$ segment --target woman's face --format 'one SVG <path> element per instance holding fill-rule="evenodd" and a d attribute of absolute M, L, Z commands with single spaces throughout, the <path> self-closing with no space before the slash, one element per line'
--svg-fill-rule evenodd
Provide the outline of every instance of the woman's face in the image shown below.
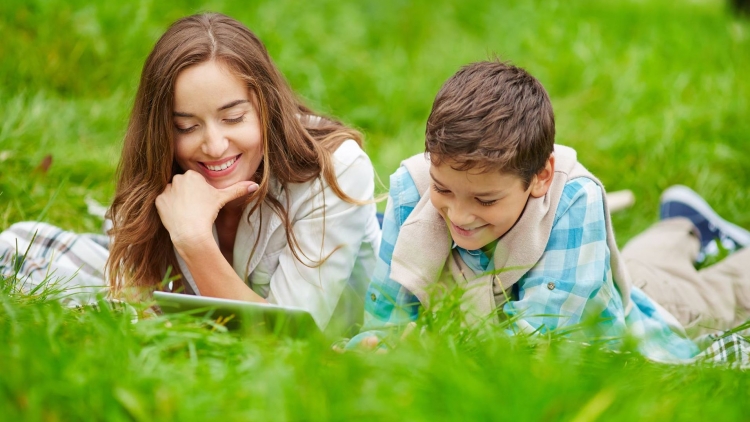
<path fill-rule="evenodd" d="M 255 96 L 250 93 L 243 81 L 228 70 L 224 65 L 212 60 L 185 69 L 178 76 L 175 84 L 173 117 L 176 161 L 184 171 L 191 170 L 199 172 L 209 184 L 218 189 L 226 188 L 238 182 L 252 180 L 262 158 L 262 131 L 256 104 Z"/>

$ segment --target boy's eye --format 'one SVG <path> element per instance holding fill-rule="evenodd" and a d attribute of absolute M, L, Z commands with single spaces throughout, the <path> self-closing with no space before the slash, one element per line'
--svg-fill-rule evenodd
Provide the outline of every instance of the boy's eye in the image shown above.
<path fill-rule="evenodd" d="M 497 201 L 498 200 L 484 201 L 477 199 L 480 205 L 485 206 L 490 206 L 496 203 Z"/>
<path fill-rule="evenodd" d="M 450 191 L 446 189 L 442 189 L 437 186 L 438 185 L 433 184 L 433 189 L 438 193 L 444 194 L 449 192 Z"/>

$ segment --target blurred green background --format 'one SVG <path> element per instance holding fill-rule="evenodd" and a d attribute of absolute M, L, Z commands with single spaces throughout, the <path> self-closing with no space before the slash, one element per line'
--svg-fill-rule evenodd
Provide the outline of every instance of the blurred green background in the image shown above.
<path fill-rule="evenodd" d="M 529 70 L 549 89 L 556 113 L 558 142 L 578 148 L 580 160 L 612 190 L 630 188 L 637 194 L 636 206 L 613 217 L 620 244 L 656 221 L 659 192 L 677 182 L 698 190 L 724 216 L 750 229 L 750 121 L 749 117 L 750 21 L 734 16 L 723 0 L 465 1 L 174 1 L 88 2 L 80 0 L 4 0 L 0 8 L 0 230 L 19 220 L 43 220 L 77 231 L 100 231 L 101 222 L 86 214 L 85 197 L 107 204 L 111 199 L 121 142 L 143 61 L 161 32 L 175 19 L 199 11 L 221 11 L 242 21 L 258 34 L 295 90 L 315 109 L 334 115 L 362 130 L 385 191 L 389 177 L 402 158 L 422 150 L 424 126 L 434 96 L 443 81 L 464 64 L 497 55 Z M 67 310 L 53 300 L 0 293 L 0 420 L 73 420 L 142 421 L 155 420 L 562 420 L 577 421 L 748 420 L 750 379 L 745 372 L 707 365 L 673 366 L 655 364 L 630 353 L 611 353 L 553 337 L 479 336 L 456 325 L 449 311 L 426 316 L 424 329 L 387 354 L 333 353 L 329 339 L 305 341 L 236 335 L 183 318 L 156 317 L 132 324 L 128 315 L 114 314 L 107 309 Z"/>
<path fill-rule="evenodd" d="M 312 108 L 334 115 L 365 132 L 366 146 L 386 190 L 389 177 L 402 158 L 422 150 L 424 126 L 434 96 L 444 80 L 466 63 L 498 56 L 525 68 L 541 80 L 551 94 L 557 121 L 557 142 L 578 148 L 581 162 L 601 178 L 608 190 L 631 188 L 638 199 L 635 207 L 614 217 L 620 244 L 656 220 L 659 192 L 675 183 L 686 184 L 705 196 L 722 215 L 750 228 L 750 165 L 748 102 L 750 95 L 750 24 L 732 15 L 722 0 L 520 1 L 275 1 L 173 1 L 89 2 L 78 0 L 9 1 L 0 4 L 0 117 L 0 229 L 16 221 L 42 219 L 72 230 L 97 231 L 101 223 L 85 214 L 84 196 L 89 195 L 105 204 L 111 200 L 114 174 L 129 111 L 143 62 L 159 35 L 177 18 L 199 11 L 220 11 L 241 20 L 260 36 L 294 89 Z M 49 153 L 54 159 L 47 173 L 36 169 Z"/>

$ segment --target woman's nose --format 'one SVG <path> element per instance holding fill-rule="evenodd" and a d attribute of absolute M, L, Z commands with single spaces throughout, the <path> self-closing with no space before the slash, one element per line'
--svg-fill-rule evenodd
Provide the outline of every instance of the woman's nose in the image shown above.
<path fill-rule="evenodd" d="M 205 126 L 204 138 L 202 146 L 202 152 L 210 157 L 221 158 L 228 147 L 228 141 L 222 132 L 215 126 L 210 124 Z"/>

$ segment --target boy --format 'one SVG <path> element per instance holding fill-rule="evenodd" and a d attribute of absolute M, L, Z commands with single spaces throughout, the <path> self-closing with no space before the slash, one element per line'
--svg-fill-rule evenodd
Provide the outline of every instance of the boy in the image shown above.
<path fill-rule="evenodd" d="M 700 279 L 688 255 L 697 253 L 698 237 L 688 238 L 697 230 L 688 218 L 672 219 L 644 234 L 646 243 L 668 231 L 678 232 L 684 257 L 670 251 L 643 253 L 643 239 L 637 238 L 621 255 L 615 243 L 603 185 L 577 161 L 575 150 L 554 144 L 554 117 L 549 97 L 539 82 L 522 69 L 500 62 L 480 62 L 464 67 L 444 84 L 435 100 L 426 128 L 426 153 L 405 160 L 392 176 L 378 263 L 365 299 L 365 326 L 347 347 L 375 347 L 387 328 L 406 324 L 417 319 L 419 306 L 430 307 L 430 294 L 440 287 L 458 286 L 465 292 L 462 301 L 469 322 L 485 319 L 499 307 L 512 320 L 509 331 L 542 332 L 595 320 L 598 335 L 620 337 L 628 330 L 640 339 L 639 348 L 648 357 L 664 361 L 693 359 L 699 352 L 698 346 L 684 336 L 683 324 L 695 323 L 692 308 L 726 328 L 738 322 L 733 310 L 750 310 L 750 296 L 733 295 L 735 285 L 750 290 L 750 272 L 704 281 L 711 289 L 699 289 L 687 282 Z M 683 301 L 668 300 L 669 312 L 649 297 L 644 291 L 666 299 L 681 289 L 691 290 Z M 735 243 L 741 246 L 750 242 L 750 234 L 737 227 Z M 728 300 L 719 302 L 711 296 L 720 291 Z M 728 225 L 716 215 L 713 220 L 720 228 Z M 663 243 L 645 248 L 672 247 Z M 671 207 L 686 215 L 686 208 Z M 744 261 L 734 258 L 733 266 Z M 638 270 L 629 272 L 630 263 Z"/>

